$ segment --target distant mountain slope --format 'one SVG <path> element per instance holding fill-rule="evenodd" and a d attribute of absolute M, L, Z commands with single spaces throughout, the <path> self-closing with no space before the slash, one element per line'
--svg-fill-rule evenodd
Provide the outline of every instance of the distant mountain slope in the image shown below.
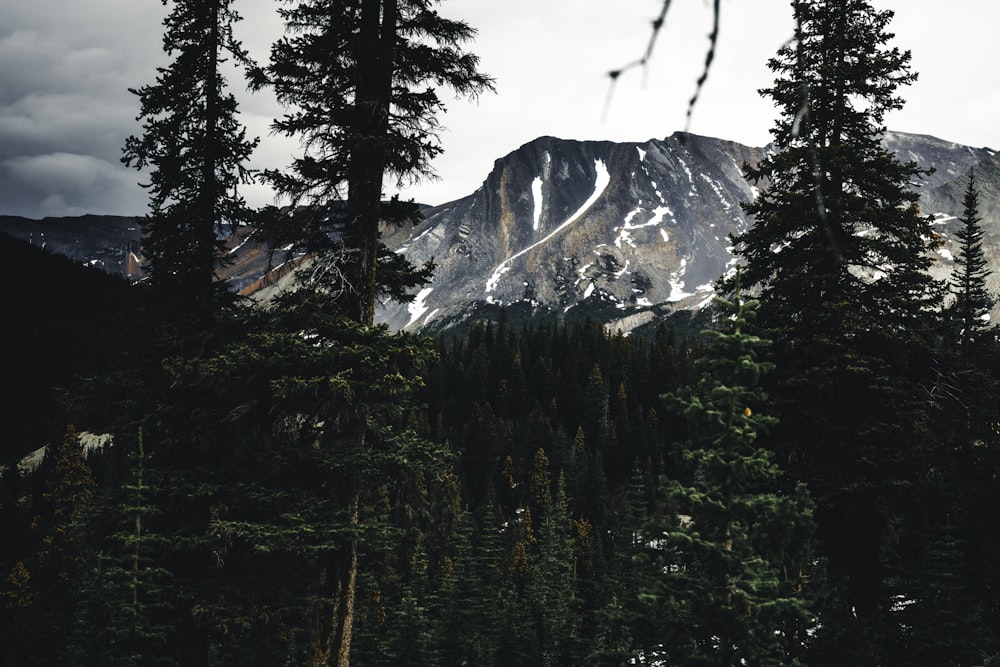
<path fill-rule="evenodd" d="M 728 236 L 745 230 L 750 223 L 739 204 L 754 197 L 757 188 L 742 177 L 742 164 L 758 162 L 769 149 L 748 147 L 728 141 L 679 133 L 665 139 L 638 143 L 582 142 L 542 137 L 498 160 L 482 186 L 470 196 L 429 210 L 425 221 L 413 229 L 390 237 L 390 243 L 416 263 L 433 258 L 438 265 L 433 284 L 423 290 L 414 305 L 385 307 L 379 317 L 393 328 L 433 328 L 451 325 L 475 314 L 482 305 L 524 302 L 562 314 L 600 300 L 620 313 L 612 325 L 627 329 L 673 309 L 698 307 L 712 296 L 712 282 L 734 264 Z M 927 136 L 889 132 L 885 143 L 903 159 L 935 171 L 920 186 L 924 211 L 956 214 L 955 192 L 961 192 L 968 169 L 979 164 L 985 193 L 1000 183 L 988 166 L 997 164 L 992 150 L 966 147 Z M 1000 244 L 999 219 L 994 215 L 985 222 Z M 953 228 L 942 215 L 941 233 L 950 244 Z M 950 271 L 946 244 L 938 272 Z"/>
<path fill-rule="evenodd" d="M 78 217 L 50 218 L 36 220 L 11 216 L 0 216 L 0 233 L 26 241 L 32 245 L 67 257 L 79 263 L 99 268 L 108 273 L 117 274 L 133 280 L 141 277 L 141 219 L 134 217 L 87 215 Z"/>

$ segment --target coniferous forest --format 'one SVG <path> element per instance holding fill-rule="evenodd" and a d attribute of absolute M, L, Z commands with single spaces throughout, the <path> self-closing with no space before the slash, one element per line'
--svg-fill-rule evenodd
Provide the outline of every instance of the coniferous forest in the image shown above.
<path fill-rule="evenodd" d="M 986 666 L 1000 664 L 1000 542 L 992 515 L 1000 488 L 1000 342 L 987 316 L 997 298 L 987 290 L 976 174 L 970 172 L 961 210 L 960 250 L 950 282 L 935 282 L 927 271 L 936 239 L 910 185 L 924 174 L 883 148 L 884 121 L 915 76 L 908 52 L 891 43 L 891 14 L 864 0 L 792 0 L 797 33 L 770 61 L 775 83 L 762 92 L 779 109 L 770 156 L 745 171 L 761 191 L 746 207 L 756 224 L 732 242 L 740 267 L 722 278 L 702 331 L 677 317 L 642 335 L 613 334 L 596 321 L 509 323 L 504 316 L 434 339 L 372 324 L 379 301 L 405 300 L 433 275 L 434 265 L 414 266 L 382 244 L 379 225 L 412 223 L 420 215 L 415 203 L 381 198 L 386 180 L 420 178 L 436 154 L 442 91 L 468 97 L 490 92 L 494 82 L 478 69 L 471 26 L 439 16 L 433 0 L 299 0 L 278 6 L 287 29 L 266 63 L 254 63 L 235 37 L 236 0 L 171 0 L 162 43 L 170 62 L 136 93 L 142 129 L 124 146 L 123 161 L 147 173 L 150 209 L 143 228 L 147 279 L 132 287 L 50 257 L 52 281 L 22 299 L 45 298 L 54 308 L 29 331 L 4 333 L 11 360 L 8 456 L 24 439 L 48 439 L 45 457 L 31 475 L 9 465 L 0 481 L 0 663 L 14 665 L 338 665 Z M 217 278 L 227 230 L 246 224 L 266 246 L 297 255 L 297 285 L 266 304 L 238 299 Z M 271 89 L 286 108 L 273 131 L 300 139 L 302 152 L 290 165 L 254 175 L 244 166 L 257 141 L 246 136 L 222 63 L 238 64 L 255 90 Z M 238 184 L 263 178 L 278 192 L 281 205 L 253 212 L 238 195 Z M 82 432 L 112 435 L 111 441 L 84 452 Z"/>

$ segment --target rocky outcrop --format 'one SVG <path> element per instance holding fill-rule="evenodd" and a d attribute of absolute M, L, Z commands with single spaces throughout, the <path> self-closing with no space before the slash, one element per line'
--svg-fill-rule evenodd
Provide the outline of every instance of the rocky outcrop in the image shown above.
<path fill-rule="evenodd" d="M 743 177 L 742 165 L 757 163 L 770 149 L 749 147 L 728 141 L 679 133 L 665 139 L 638 143 L 581 142 L 542 137 L 498 160 L 480 188 L 470 196 L 426 211 L 426 219 L 404 236 L 394 235 L 392 243 L 416 264 L 433 258 L 438 267 L 432 284 L 420 292 L 414 305 L 385 307 L 378 316 L 393 328 L 421 329 L 459 320 L 483 303 L 507 305 L 523 301 L 561 313 L 598 300 L 621 312 L 612 319 L 626 328 L 650 318 L 633 316 L 649 309 L 697 308 L 711 299 L 713 282 L 734 265 L 729 238 L 752 224 L 739 204 L 754 198 L 758 189 Z M 952 269 L 955 216 L 961 209 L 961 195 L 969 168 L 977 165 L 985 198 L 1000 182 L 996 158 L 989 149 L 976 149 L 927 136 L 888 132 L 885 145 L 902 159 L 932 171 L 919 185 L 923 210 L 940 214 L 938 227 L 944 243 L 934 272 L 945 276 Z M 995 210 L 983 208 L 990 236 L 996 239 L 995 257 L 1000 263 L 1000 230 Z"/>
<path fill-rule="evenodd" d="M 439 318 L 453 317 L 472 301 L 506 305 L 520 301 L 535 302 L 564 312 L 587 300 L 602 300 L 626 311 L 662 303 L 690 305 L 711 296 L 711 284 L 732 261 L 727 236 L 744 230 L 749 222 L 739 203 L 752 198 L 754 190 L 741 175 L 742 163 L 760 160 L 764 149 L 752 149 L 733 142 L 677 133 L 668 139 L 636 143 L 580 142 L 543 137 L 498 160 L 483 185 L 469 197 L 426 211 L 426 218 L 397 248 L 416 264 L 432 258 L 438 266 L 432 286 L 422 292 L 417 303 L 383 310 L 379 317 L 393 328 L 420 328 Z"/>
<path fill-rule="evenodd" d="M 0 216 L 0 232 L 25 241 L 54 253 L 64 255 L 77 262 L 134 280 L 142 276 L 141 237 L 141 219 L 136 217 L 86 215 L 77 217 L 49 218 L 37 220 L 12 216 Z"/>

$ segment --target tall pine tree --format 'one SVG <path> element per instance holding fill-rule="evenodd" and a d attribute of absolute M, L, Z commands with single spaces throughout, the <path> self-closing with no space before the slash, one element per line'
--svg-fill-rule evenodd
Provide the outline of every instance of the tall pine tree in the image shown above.
<path fill-rule="evenodd" d="M 478 58 L 461 48 L 475 33 L 466 23 L 444 19 L 433 10 L 436 0 L 300 0 L 280 9 L 288 34 L 272 48 L 271 62 L 258 85 L 270 85 L 289 111 L 273 125 L 275 132 L 300 138 L 304 151 L 287 172 L 269 172 L 266 176 L 296 212 L 292 217 L 276 216 L 267 232 L 272 238 L 321 253 L 314 275 L 331 279 L 349 318 L 370 325 L 380 290 L 391 284 L 411 286 L 429 277 L 427 272 L 414 271 L 380 243 L 379 223 L 412 220 L 417 212 L 414 204 L 404 205 L 394 199 L 391 206 L 382 206 L 384 179 L 394 177 L 403 182 L 430 174 L 430 160 L 442 150 L 436 139 L 437 116 L 444 108 L 437 88 L 447 87 L 462 95 L 475 96 L 492 85 L 489 78 L 477 71 Z"/>
<path fill-rule="evenodd" d="M 242 65 L 250 65 L 247 54 L 233 34 L 233 25 L 241 18 L 231 7 L 233 0 L 172 0 L 173 8 L 164 22 L 163 49 L 174 61 L 158 70 L 156 83 L 131 90 L 140 100 L 144 134 L 127 138 L 122 161 L 139 169 L 150 169 L 148 188 L 151 212 L 145 222 L 143 247 L 150 284 L 157 301 L 188 311 L 209 310 L 221 292 L 214 283 L 217 264 L 223 257 L 220 233 L 249 222 L 250 214 L 236 187 L 250 179 L 246 163 L 257 142 L 248 138 L 238 119 L 236 97 L 227 92 L 223 66 L 228 57 Z"/>
<path fill-rule="evenodd" d="M 406 299 L 405 290 L 428 279 L 431 267 L 415 268 L 380 242 L 380 223 L 412 220 L 417 212 L 414 204 L 382 206 L 384 179 L 388 176 L 404 181 L 429 174 L 429 160 L 441 150 L 436 140 L 437 115 L 443 107 L 436 86 L 450 88 L 459 94 L 474 96 L 491 86 L 490 79 L 477 71 L 478 59 L 461 48 L 475 33 L 467 24 L 442 18 L 433 9 L 433 0 L 301 0 L 279 10 L 288 34 L 273 46 L 270 64 L 257 83 L 270 86 L 289 111 L 272 125 L 276 132 L 300 138 L 304 151 L 286 173 L 268 172 L 268 179 L 291 205 L 292 214 L 276 214 L 261 228 L 265 238 L 317 253 L 311 269 L 304 274 L 306 286 L 334 296 L 342 313 L 361 326 L 371 326 L 380 294 Z M 325 579 L 329 603 L 319 610 L 314 633 L 313 664 L 349 664 L 358 566 L 358 542 L 353 540 L 345 551 L 330 555 Z M 354 475 L 342 483 L 350 507 L 356 508 L 365 491 L 363 478 Z M 365 451 L 366 414 L 358 413 L 359 424 L 345 425 L 344 432 L 353 431 L 359 436 L 358 450 Z M 349 524 L 358 521 L 357 509 L 348 512 Z"/>
<path fill-rule="evenodd" d="M 745 263 L 744 286 L 759 291 L 761 331 L 773 341 L 777 370 L 770 383 L 781 414 L 774 444 L 782 462 L 795 477 L 808 483 L 816 498 L 819 533 L 830 560 L 830 575 L 847 584 L 824 628 L 843 630 L 841 649 L 849 653 L 831 660 L 877 664 L 884 643 L 877 634 L 890 624 L 889 566 L 895 541 L 889 517 L 912 508 L 914 481 L 921 477 L 933 445 L 922 382 L 933 359 L 933 331 L 944 290 L 927 275 L 931 219 L 920 215 L 910 182 L 922 176 L 916 164 L 900 162 L 883 144 L 885 114 L 903 106 L 896 89 L 914 81 L 909 53 L 889 45 L 891 12 L 875 10 L 867 0 L 793 0 L 798 34 L 768 64 L 778 77 L 764 92 L 782 113 L 773 130 L 775 152 L 746 171 L 749 178 L 766 184 L 757 199 L 744 207 L 756 224 L 733 241 L 738 255 Z"/>
<path fill-rule="evenodd" d="M 966 189 L 963 198 L 963 210 L 959 220 L 961 226 L 956 233 L 959 243 L 959 253 L 956 258 L 950 284 L 955 299 L 950 309 L 959 346 L 965 351 L 976 340 L 989 325 L 989 314 L 996 300 L 987 290 L 987 279 L 990 273 L 984 254 L 982 242 L 983 238 L 982 221 L 979 211 L 979 191 L 976 186 L 974 170 L 970 170 Z"/>
<path fill-rule="evenodd" d="M 746 332 L 745 327 L 758 303 L 743 300 L 738 292 L 732 301 L 717 299 L 725 318 L 722 331 L 707 331 L 713 342 L 706 355 L 696 362 L 701 377 L 690 389 L 664 397 L 687 418 L 689 437 L 678 450 L 679 465 L 671 478 L 664 477 L 660 489 L 665 514 L 649 524 L 646 552 L 661 575 L 647 582 L 645 594 L 658 601 L 661 633 L 659 649 L 669 656 L 672 665 L 801 664 L 815 619 L 806 588 L 813 569 L 811 504 L 801 492 L 783 493 L 781 471 L 759 438 L 775 424 L 759 381 L 774 366 L 758 357 L 768 342 Z"/>

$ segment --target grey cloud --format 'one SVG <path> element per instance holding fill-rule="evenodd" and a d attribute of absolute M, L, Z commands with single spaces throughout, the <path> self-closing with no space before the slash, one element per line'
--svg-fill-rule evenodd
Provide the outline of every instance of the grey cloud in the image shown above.
<path fill-rule="evenodd" d="M 156 67 L 165 57 L 160 50 L 161 21 L 164 10 L 160 2 L 141 0 L 92 0 L 68 3 L 61 0 L 32 0 L 4 8 L 0 25 L 0 213 L 36 217 L 90 213 L 137 215 L 146 210 L 146 193 L 137 185 L 141 175 L 119 163 L 122 148 L 127 135 L 142 131 L 137 122 L 138 102 L 128 89 L 154 80 Z"/>
<path fill-rule="evenodd" d="M 156 68 L 169 60 L 162 50 L 162 20 L 167 10 L 159 0 L 26 0 L 6 4 L 0 12 L 0 213 L 36 217 L 98 213 L 133 215 L 146 211 L 147 194 L 138 184 L 143 175 L 120 164 L 121 150 L 128 135 L 141 133 L 138 99 L 127 90 L 155 82 Z M 240 0 L 234 6 L 245 18 L 235 29 L 257 58 L 266 60 L 270 43 L 282 33 L 274 0 Z M 254 136 L 267 136 L 270 119 L 279 111 L 271 95 L 249 97 L 241 74 L 234 72 L 228 76 L 231 89 L 240 97 Z M 284 166 L 293 150 L 282 148 L 273 164 L 264 148 L 252 167 Z M 258 185 L 244 188 L 253 206 L 271 202 L 268 192 Z"/>
<path fill-rule="evenodd" d="M 122 166 L 92 156 L 67 153 L 51 153 L 42 155 L 23 156 L 0 161 L 0 213 L 36 218 L 97 213 L 119 215 L 138 215 L 146 212 L 146 194 L 137 184 L 137 173 Z"/>

